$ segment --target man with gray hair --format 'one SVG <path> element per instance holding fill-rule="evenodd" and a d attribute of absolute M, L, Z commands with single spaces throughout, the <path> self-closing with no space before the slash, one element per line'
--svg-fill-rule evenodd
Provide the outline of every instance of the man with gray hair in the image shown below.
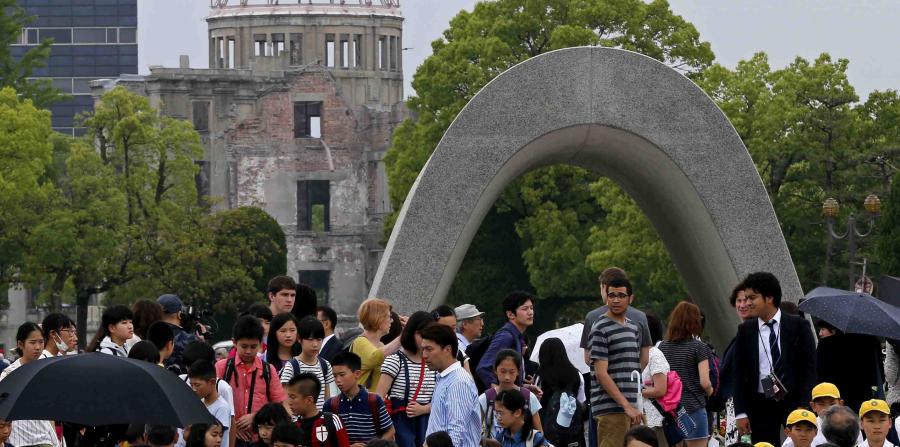
<path fill-rule="evenodd" d="M 846 406 L 840 405 L 833 405 L 826 410 L 823 420 L 823 425 L 822 430 L 827 441 L 841 447 L 853 447 L 857 444 L 857 440 L 859 435 L 859 419 L 857 415 L 853 410 Z"/>
<path fill-rule="evenodd" d="M 464 304 L 455 308 L 455 312 L 457 316 L 457 322 L 456 335 L 459 343 L 458 348 L 461 351 L 465 351 L 469 344 L 482 335 L 482 332 L 484 327 L 483 316 L 485 313 L 478 310 L 476 306 L 471 304 Z"/>

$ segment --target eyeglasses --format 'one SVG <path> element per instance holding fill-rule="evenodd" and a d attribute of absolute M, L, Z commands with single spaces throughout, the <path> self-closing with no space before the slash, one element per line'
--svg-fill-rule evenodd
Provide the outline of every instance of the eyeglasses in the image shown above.
<path fill-rule="evenodd" d="M 607 298 L 613 300 L 623 300 L 628 298 L 630 296 L 626 293 L 619 292 L 615 292 L 613 293 L 609 293 L 607 294 Z"/>
<path fill-rule="evenodd" d="M 76 331 L 76 329 L 74 328 L 68 328 L 64 329 L 60 329 L 59 332 L 64 332 L 75 333 Z"/>

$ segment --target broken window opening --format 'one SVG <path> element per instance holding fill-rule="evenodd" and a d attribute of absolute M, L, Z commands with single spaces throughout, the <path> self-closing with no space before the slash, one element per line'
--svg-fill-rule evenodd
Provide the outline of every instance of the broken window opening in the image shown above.
<path fill-rule="evenodd" d="M 353 67 L 358 68 L 362 66 L 362 61 L 361 54 L 360 50 L 362 46 L 361 44 L 362 36 L 358 34 L 354 36 L 353 45 Z"/>
<path fill-rule="evenodd" d="M 297 200 L 297 222 L 298 230 L 302 231 L 325 232 L 330 232 L 330 182 L 327 180 L 306 180 L 302 181 L 298 181 Z"/>
<path fill-rule="evenodd" d="M 377 58 L 378 62 L 377 67 L 378 69 L 382 70 L 386 69 L 386 48 L 385 48 L 387 44 L 385 36 L 381 36 L 378 41 L 377 50 Z"/>
<path fill-rule="evenodd" d="M 341 40 L 341 67 L 345 68 L 349 67 L 350 60 L 349 47 L 349 42 L 346 40 Z"/>
<path fill-rule="evenodd" d="M 302 34 L 295 33 L 290 35 L 290 65 L 302 65 Z"/>
<path fill-rule="evenodd" d="M 273 48 L 272 56 L 279 56 L 283 54 L 285 50 L 285 41 L 283 33 L 273 33 L 271 36 Z"/>
<path fill-rule="evenodd" d="M 255 52 L 254 53 L 255 56 L 266 56 L 266 34 L 253 34 Z"/>
<path fill-rule="evenodd" d="M 294 105 L 294 138 L 321 138 L 321 102 L 296 102 Z"/>
<path fill-rule="evenodd" d="M 226 68 L 235 68 L 235 59 L 234 61 L 235 53 L 235 41 L 234 37 L 227 37 L 226 61 Z"/>
<path fill-rule="evenodd" d="M 335 67 L 335 46 L 334 35 L 328 34 L 326 37 L 326 43 L 325 51 L 326 53 L 325 58 L 325 62 L 326 67 Z"/>
<path fill-rule="evenodd" d="M 318 306 L 329 305 L 330 274 L 330 270 L 302 270 L 298 272 L 298 283 L 307 285 L 316 292 L 316 301 Z"/>

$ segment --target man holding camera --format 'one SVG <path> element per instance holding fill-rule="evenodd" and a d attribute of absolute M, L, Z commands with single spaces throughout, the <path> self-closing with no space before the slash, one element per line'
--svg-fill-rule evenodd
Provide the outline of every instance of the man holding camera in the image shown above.
<path fill-rule="evenodd" d="M 169 369 L 177 368 L 185 373 L 187 372 L 187 366 L 183 364 L 182 354 L 186 345 L 198 338 L 191 332 L 187 331 L 182 327 L 184 315 L 184 308 L 182 302 L 179 297 L 173 294 L 164 294 L 157 298 L 157 303 L 162 306 L 164 314 L 162 321 L 171 326 L 174 333 L 174 349 L 171 355 L 165 362 L 165 366 Z"/>

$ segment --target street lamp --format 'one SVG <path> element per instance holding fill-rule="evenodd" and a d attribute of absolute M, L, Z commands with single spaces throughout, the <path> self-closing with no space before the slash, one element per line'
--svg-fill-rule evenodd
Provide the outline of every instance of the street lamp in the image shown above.
<path fill-rule="evenodd" d="M 875 226 L 875 222 L 881 210 L 881 200 L 874 194 L 870 194 L 864 201 L 864 208 L 869 216 L 868 221 L 868 229 L 864 232 L 860 232 L 857 228 L 857 224 L 856 217 L 851 213 L 848 217 L 846 231 L 842 234 L 838 234 L 835 230 L 835 218 L 839 215 L 840 205 L 838 201 L 833 198 L 829 198 L 824 201 L 822 207 L 822 212 L 826 219 L 830 244 L 834 240 L 841 240 L 846 238 L 848 242 L 849 276 L 850 290 L 854 289 L 856 281 L 854 273 L 854 265 L 857 264 L 856 259 L 856 243 L 857 239 L 865 238 L 873 232 Z M 865 275 L 865 266 L 862 274 Z"/>

